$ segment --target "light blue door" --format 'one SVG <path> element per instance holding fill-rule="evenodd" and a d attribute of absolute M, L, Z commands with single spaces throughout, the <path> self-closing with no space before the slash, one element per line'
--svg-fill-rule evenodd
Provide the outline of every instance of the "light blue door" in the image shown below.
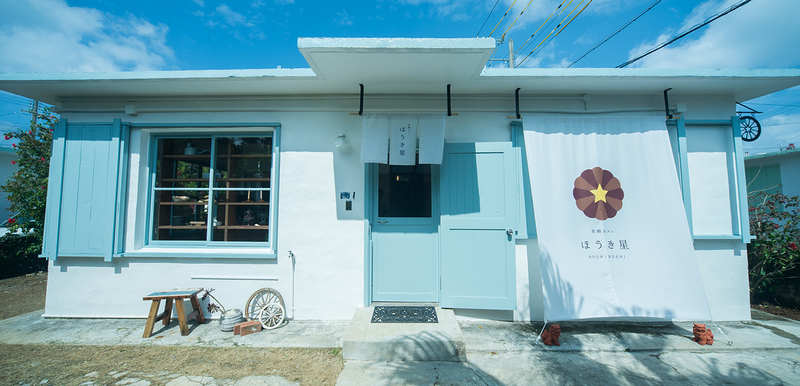
<path fill-rule="evenodd" d="M 439 242 L 438 228 L 439 222 L 438 199 L 438 177 L 437 168 L 430 165 L 399 166 L 393 165 L 376 165 L 375 180 L 373 184 L 372 233 L 372 300 L 380 302 L 438 302 L 439 262 L 438 258 Z"/>
<path fill-rule="evenodd" d="M 442 231 L 441 252 L 441 307 L 456 308 L 510 310 L 515 309 L 514 226 L 517 214 L 515 158 L 511 143 L 467 143 L 461 144 L 447 144 L 441 171 L 441 227 Z"/>

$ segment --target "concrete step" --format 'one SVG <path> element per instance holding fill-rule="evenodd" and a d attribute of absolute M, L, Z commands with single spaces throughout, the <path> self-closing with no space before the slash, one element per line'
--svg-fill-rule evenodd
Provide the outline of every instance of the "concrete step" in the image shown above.
<path fill-rule="evenodd" d="M 375 306 L 356 309 L 354 317 L 343 337 L 343 356 L 345 360 L 380 361 L 466 361 L 466 350 L 460 327 L 452 310 L 436 307 L 438 323 L 371 323 L 371 317 Z"/>

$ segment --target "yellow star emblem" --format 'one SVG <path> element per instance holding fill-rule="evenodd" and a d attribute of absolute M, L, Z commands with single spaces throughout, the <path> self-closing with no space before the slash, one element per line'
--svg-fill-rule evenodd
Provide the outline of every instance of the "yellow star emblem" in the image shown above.
<path fill-rule="evenodd" d="M 606 195 L 608 191 L 603 189 L 600 183 L 597 188 L 597 189 L 589 191 L 593 194 L 594 194 L 595 198 L 594 202 L 602 201 L 607 203 L 606 199 Z"/>

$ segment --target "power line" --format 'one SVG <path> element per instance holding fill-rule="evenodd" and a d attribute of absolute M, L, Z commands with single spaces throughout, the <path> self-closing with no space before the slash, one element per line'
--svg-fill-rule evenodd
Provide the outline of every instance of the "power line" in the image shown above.
<path fill-rule="evenodd" d="M 480 36 L 480 33 L 488 21 L 490 17 L 494 11 L 500 0 L 496 0 L 496 2 L 492 9 L 483 23 L 479 31 L 476 35 L 476 38 Z"/>
<path fill-rule="evenodd" d="M 532 55 L 536 52 L 539 47 L 545 47 L 542 45 L 546 43 L 551 36 L 554 38 L 559 35 L 561 31 L 567 27 L 574 19 L 578 15 L 590 4 L 592 0 L 590 0 L 583 9 L 571 19 L 559 30 L 559 28 L 578 8 L 582 4 L 584 0 L 580 0 L 580 1 L 565 17 L 545 38 L 541 40 L 537 46 L 524 58 L 520 65 Z M 566 6 L 565 9 L 559 12 L 559 16 L 567 8 Z M 567 4 L 568 6 L 573 2 L 570 0 L 570 3 Z M 552 35 L 555 31 L 556 35 Z"/>
<path fill-rule="evenodd" d="M 514 0 L 509 8 L 501 18 L 497 25 L 496 25 L 492 31 L 489 35 L 490 36 L 491 36 L 507 15 L 509 11 L 510 12 L 517 0 Z"/>
<path fill-rule="evenodd" d="M 791 104 L 782 104 L 766 103 L 748 102 L 749 105 L 756 105 L 775 106 L 780 106 L 784 107 L 789 106 L 797 106 L 799 102 L 798 102 Z"/>
<path fill-rule="evenodd" d="M 767 118 L 772 117 L 783 114 L 800 107 L 800 101 L 788 105 L 784 105 L 775 109 L 766 112 L 761 115 L 762 118 Z"/>
<path fill-rule="evenodd" d="M 752 0 L 743 0 L 742 2 L 738 3 L 719 13 L 713 16 L 702 23 L 695 26 L 675 37 L 649 50 L 645 53 L 635 58 L 616 66 L 616 68 L 623 68 L 669 45 L 695 31 L 726 15 L 751 1 Z"/>
<path fill-rule="evenodd" d="M 522 60 L 518 66 L 522 65 L 526 61 L 540 51 L 536 51 L 541 47 L 543 48 L 551 42 L 565 29 L 585 10 L 592 1 L 593 0 L 589 0 L 584 7 L 573 16 L 561 29 L 557 31 L 555 35 L 553 34 L 559 26 L 577 10 L 584 0 L 581 0 L 575 7 L 555 29 L 547 36 Z M 552 39 L 550 38 L 552 34 Z"/>
<path fill-rule="evenodd" d="M 555 19 L 554 16 L 558 11 L 560 16 L 563 11 L 562 7 L 567 0 L 562 0 L 561 4 L 544 20 L 540 26 L 518 49 L 515 53 L 515 55 L 522 51 L 525 47 L 536 35 L 545 26 L 549 27 Z"/>
<path fill-rule="evenodd" d="M 767 126 L 780 126 L 793 125 L 800 124 L 800 121 L 796 121 L 798 122 L 790 122 L 778 123 L 768 124 L 764 124 L 765 128 Z"/>
<path fill-rule="evenodd" d="M 586 56 L 602 45 L 626 28 L 631 24 L 637 20 L 654 7 L 662 1 L 660 0 L 656 0 L 655 2 L 636 16 L 603 40 L 591 49 L 582 55 L 568 66 L 567 65 L 567 69 L 571 67 Z"/>
<path fill-rule="evenodd" d="M 533 0 L 529 0 L 528 4 L 525 7 L 506 30 L 501 37 L 501 40 L 503 40 L 507 32 L 508 32 L 524 13 L 530 5 L 531 4 Z"/>

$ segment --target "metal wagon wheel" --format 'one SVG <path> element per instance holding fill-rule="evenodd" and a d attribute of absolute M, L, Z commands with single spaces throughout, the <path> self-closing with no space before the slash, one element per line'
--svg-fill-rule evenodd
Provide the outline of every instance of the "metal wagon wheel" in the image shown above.
<path fill-rule="evenodd" d="M 761 126 L 759 122 L 754 117 L 750 116 L 740 116 L 741 124 L 741 139 L 747 142 L 752 142 L 759 138 L 761 134 Z"/>
<path fill-rule="evenodd" d="M 248 300 L 244 309 L 245 317 L 249 320 L 260 320 L 260 312 L 267 306 L 273 304 L 277 304 L 284 310 L 283 314 L 285 314 L 285 305 L 281 294 L 276 290 L 272 288 L 261 288 L 253 293 Z"/>
<path fill-rule="evenodd" d="M 278 327 L 282 325 L 284 321 L 285 317 L 285 309 L 283 305 L 278 303 L 271 303 L 264 306 L 260 311 L 258 315 L 258 319 L 261 323 L 264 329 L 270 330 Z"/>

